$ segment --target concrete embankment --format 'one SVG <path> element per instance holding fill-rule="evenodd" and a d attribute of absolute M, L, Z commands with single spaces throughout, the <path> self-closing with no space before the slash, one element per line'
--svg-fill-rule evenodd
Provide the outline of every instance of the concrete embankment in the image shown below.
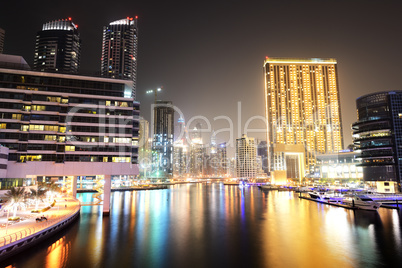
<path fill-rule="evenodd" d="M 29 214 L 30 212 L 25 213 L 22 217 L 24 221 L 7 226 L 9 228 L 2 227 L 0 233 L 0 262 L 29 248 L 46 239 L 67 227 L 79 217 L 80 213 L 80 204 L 78 200 L 70 198 L 68 199 L 60 199 L 52 209 L 40 214 Z M 40 218 L 42 216 L 47 217 L 41 221 L 37 221 L 36 218 Z M 8 220 L 6 224 L 9 224 Z"/>

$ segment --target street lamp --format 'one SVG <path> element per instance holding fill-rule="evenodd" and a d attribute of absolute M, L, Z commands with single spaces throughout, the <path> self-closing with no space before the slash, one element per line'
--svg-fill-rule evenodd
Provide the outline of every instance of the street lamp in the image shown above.
<path fill-rule="evenodd" d="M 157 92 L 159 92 L 163 89 L 161 88 L 156 88 L 158 89 L 154 89 L 148 90 L 147 89 L 146 94 L 149 94 L 154 93 L 155 97 L 155 102 L 156 104 L 157 96 Z"/>

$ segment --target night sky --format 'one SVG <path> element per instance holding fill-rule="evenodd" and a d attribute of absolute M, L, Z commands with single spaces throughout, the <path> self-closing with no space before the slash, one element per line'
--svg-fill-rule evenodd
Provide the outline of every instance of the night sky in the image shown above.
<path fill-rule="evenodd" d="M 71 1 L 1 1 L 0 6 L 0 27 L 6 30 L 5 54 L 22 55 L 32 67 L 36 31 L 40 30 L 43 23 L 53 20 L 71 17 L 74 23 L 78 24 L 82 40 L 81 71 L 98 71 L 100 67 L 102 28 L 110 22 L 121 18 L 139 16 L 139 44 L 137 98 L 141 102 L 142 116 L 150 119 L 150 107 L 153 97 L 145 94 L 146 90 L 163 86 L 164 90 L 157 99 L 170 100 L 183 111 L 186 121 L 197 115 L 205 116 L 212 122 L 215 130 L 230 127 L 225 120 L 212 120 L 217 116 L 229 116 L 234 121 L 234 139 L 241 135 L 238 131 L 237 102 L 242 102 L 242 127 L 248 118 L 257 115 L 264 116 L 263 81 L 263 63 L 265 56 L 282 57 L 336 58 L 338 62 L 338 76 L 343 122 L 345 147 L 352 142 L 350 126 L 356 119 L 355 101 L 358 96 L 378 91 L 401 90 L 402 64 L 402 1 L 352 1 L 278 1 L 149 1 Z M 218 135 L 218 142 L 229 139 L 227 133 Z M 264 126 L 261 121 L 256 121 L 249 126 L 255 128 Z M 249 133 L 250 136 L 265 138 L 263 134 Z"/>

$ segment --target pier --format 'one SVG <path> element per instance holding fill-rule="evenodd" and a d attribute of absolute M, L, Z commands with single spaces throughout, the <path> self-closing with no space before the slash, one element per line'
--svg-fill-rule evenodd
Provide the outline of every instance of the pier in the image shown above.
<path fill-rule="evenodd" d="M 319 203 L 335 206 L 354 210 L 359 208 L 355 207 L 349 205 L 341 204 L 341 200 L 340 198 L 332 199 L 328 199 L 328 201 L 325 201 L 309 197 L 304 196 L 300 193 L 299 197 L 300 199 L 304 199 L 312 201 Z M 375 201 L 381 203 L 381 207 L 383 208 L 392 209 L 400 209 L 399 206 L 398 200 L 394 201 L 393 202 L 388 200 L 387 203 L 382 203 L 381 201 L 373 199 Z M 396 206 L 394 206 L 391 204 L 396 204 Z"/>
<path fill-rule="evenodd" d="M 299 194 L 299 198 L 308 200 L 313 201 L 319 203 L 335 206 L 344 208 L 349 209 L 355 210 L 359 208 L 351 206 L 340 204 L 338 200 L 334 201 L 330 202 L 331 201 L 325 201 L 312 198 L 300 195 Z"/>

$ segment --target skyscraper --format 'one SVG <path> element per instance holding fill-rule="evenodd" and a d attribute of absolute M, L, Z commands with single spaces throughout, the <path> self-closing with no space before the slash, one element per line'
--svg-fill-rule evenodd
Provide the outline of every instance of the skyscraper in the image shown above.
<path fill-rule="evenodd" d="M 229 164 L 229 160 L 227 157 L 227 147 L 226 142 L 222 142 L 224 143 L 220 143 L 217 147 L 217 158 L 219 162 L 218 163 L 218 176 L 224 177 L 229 175 L 229 169 L 228 171 Z"/>
<path fill-rule="evenodd" d="M 257 149 L 257 156 L 260 156 L 261 158 L 261 167 L 266 174 L 268 174 L 268 160 L 267 149 L 267 145 L 266 141 L 257 141 L 258 146 Z"/>
<path fill-rule="evenodd" d="M 202 139 L 196 138 L 195 138 L 191 140 L 190 149 L 190 156 L 189 171 L 191 175 L 192 176 L 196 177 L 197 176 L 201 176 L 205 173 L 204 166 L 204 158 L 206 155 L 206 147 L 205 149 L 203 142 L 202 144 Z"/>
<path fill-rule="evenodd" d="M 304 170 L 312 173 L 317 154 L 333 153 L 343 149 L 343 143 L 337 71 L 337 61 L 333 59 L 320 59 L 316 58 L 306 59 L 272 58 L 267 57 L 264 63 L 266 118 L 268 123 L 267 132 L 268 154 L 269 158 L 268 165 L 270 172 L 275 171 L 282 172 L 282 178 L 287 169 L 286 163 L 300 163 L 296 175 L 304 178 Z"/>
<path fill-rule="evenodd" d="M 78 25 L 74 24 L 70 18 L 50 22 L 43 24 L 42 30 L 37 33 L 34 58 L 34 69 L 40 71 L 68 73 L 77 73 L 79 68 L 80 62 L 81 40 L 78 31 Z"/>
<path fill-rule="evenodd" d="M 173 151 L 174 129 L 174 112 L 173 105 L 171 101 L 156 101 L 153 112 L 153 142 L 152 147 L 154 170 L 155 172 L 159 172 L 160 175 L 162 171 L 167 175 L 173 175 Z"/>
<path fill-rule="evenodd" d="M 5 30 L 1 28 L 0 29 L 0 54 L 2 54 L 4 50 L 4 44 L 5 34 Z"/>
<path fill-rule="evenodd" d="M 144 119 L 140 119 L 139 124 L 139 165 L 140 175 L 146 178 L 147 174 L 147 172 L 150 172 L 151 164 L 151 148 L 149 140 L 149 123 L 148 121 Z"/>
<path fill-rule="evenodd" d="M 111 22 L 109 25 L 103 28 L 103 37 L 101 63 L 101 75 L 104 77 L 132 80 L 133 82 L 133 90 L 134 96 L 136 91 L 137 61 L 138 39 L 137 15 L 135 18 L 126 17 L 128 18 Z"/>
<path fill-rule="evenodd" d="M 391 193 L 401 189 L 402 175 L 402 91 L 392 91 L 388 92 L 380 92 L 366 95 L 358 98 L 356 101 L 358 120 L 352 126 L 355 149 L 360 153 L 359 157 L 362 161 L 361 165 L 363 168 L 363 179 L 367 182 L 375 183 L 379 192 L 386 192 Z"/>
<path fill-rule="evenodd" d="M 216 139 L 216 134 L 214 130 L 211 135 L 211 137 L 209 147 L 209 161 L 206 162 L 207 167 L 208 165 L 209 172 L 207 172 L 208 175 L 217 176 L 218 176 L 219 168 L 219 161 L 218 157 Z"/>
<path fill-rule="evenodd" d="M 173 168 L 173 173 L 175 177 L 185 177 L 188 173 L 187 164 L 188 166 L 188 147 L 185 143 L 184 140 L 186 139 L 180 139 L 182 140 L 175 141 L 174 143 L 174 147 Z"/>
<path fill-rule="evenodd" d="M 237 176 L 240 178 L 256 178 L 257 174 L 256 151 L 256 144 L 254 138 L 248 137 L 246 135 L 242 135 L 242 137 L 236 140 L 236 160 Z"/>

